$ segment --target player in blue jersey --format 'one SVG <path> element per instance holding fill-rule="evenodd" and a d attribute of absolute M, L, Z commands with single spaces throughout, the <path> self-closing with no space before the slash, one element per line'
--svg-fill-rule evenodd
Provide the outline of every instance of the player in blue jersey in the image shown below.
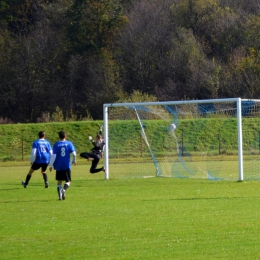
<path fill-rule="evenodd" d="M 50 161 L 50 157 L 52 153 L 52 149 L 50 143 L 46 140 L 45 139 L 45 132 L 41 130 L 38 134 L 39 139 L 33 142 L 31 154 L 30 159 L 31 167 L 26 177 L 26 180 L 22 182 L 23 187 L 26 188 L 29 182 L 33 172 L 41 168 L 42 175 L 44 180 L 45 188 L 48 188 L 48 180 L 46 172 L 47 167 Z"/>
<path fill-rule="evenodd" d="M 71 183 L 71 171 L 70 154 L 74 155 L 73 156 L 73 160 L 72 161 L 73 165 L 76 165 L 76 152 L 74 147 L 72 143 L 71 142 L 66 140 L 66 134 L 63 130 L 59 132 L 59 137 L 60 141 L 56 142 L 53 147 L 53 153 L 52 155 L 49 169 L 52 171 L 53 166 L 56 171 L 57 188 L 59 199 L 60 200 L 65 200 L 66 195 L 65 194 Z M 62 181 L 66 181 L 63 187 L 62 189 Z"/>

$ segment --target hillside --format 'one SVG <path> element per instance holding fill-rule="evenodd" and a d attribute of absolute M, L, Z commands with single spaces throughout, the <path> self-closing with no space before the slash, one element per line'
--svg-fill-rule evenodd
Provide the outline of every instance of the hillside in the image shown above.
<path fill-rule="evenodd" d="M 135 90 L 150 95 L 159 101 L 204 99 L 237 97 L 256 99 L 260 96 L 260 43 L 259 39 L 260 21 L 260 6 L 258 0 L 104 0 L 61 0 L 57 1 L 31 0 L 1 0 L 0 5 L 0 122 L 4 123 L 55 122 L 84 120 L 91 118 L 95 120 L 102 119 L 102 105 L 130 99 Z"/>

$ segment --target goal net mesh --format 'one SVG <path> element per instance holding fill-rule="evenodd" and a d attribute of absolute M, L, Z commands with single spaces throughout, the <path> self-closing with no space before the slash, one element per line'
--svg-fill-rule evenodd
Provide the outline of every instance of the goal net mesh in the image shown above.
<path fill-rule="evenodd" d="M 238 180 L 238 145 L 237 102 L 224 102 L 222 103 L 209 103 L 170 105 L 165 106 L 161 105 L 152 106 L 140 105 L 136 106 L 112 107 L 108 109 L 109 164 L 110 178 L 163 177 L 192 178 L 204 178 L 214 180 Z M 242 116 L 244 167 L 244 179 L 258 179 L 260 175 L 259 159 L 260 155 L 260 122 L 259 118 L 260 108 L 260 102 L 252 101 L 242 101 Z"/>

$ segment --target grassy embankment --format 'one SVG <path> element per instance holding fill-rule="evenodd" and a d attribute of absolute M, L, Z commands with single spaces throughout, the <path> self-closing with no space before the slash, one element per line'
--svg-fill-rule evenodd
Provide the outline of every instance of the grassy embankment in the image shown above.
<path fill-rule="evenodd" d="M 24 158 L 28 158 L 30 151 L 32 141 L 37 138 L 38 131 L 45 130 L 47 134 L 47 138 L 53 144 L 57 139 L 57 132 L 63 128 L 68 134 L 68 139 L 73 142 L 78 152 L 87 151 L 91 149 L 91 145 L 88 139 L 88 135 L 95 135 L 98 130 L 98 125 L 102 123 L 101 121 L 90 121 L 88 122 L 70 122 L 60 123 L 28 124 L 0 125 L 0 145 L 1 151 L 0 160 L 5 161 L 20 161 L 22 157 L 22 142 L 24 149 Z M 181 121 L 176 131 L 177 138 L 180 148 L 184 147 L 184 151 L 186 151 L 194 156 L 199 155 L 203 152 L 208 151 L 213 155 L 219 155 L 219 149 L 221 154 L 229 155 L 236 154 L 237 150 L 237 132 L 236 119 L 205 119 L 191 120 L 187 119 Z M 124 121 L 110 121 L 110 146 L 111 156 L 116 157 L 140 157 L 141 148 L 145 151 L 145 143 L 140 149 L 140 128 L 137 120 L 133 121 L 128 120 Z M 170 150 L 169 144 L 166 140 L 167 136 L 166 131 L 168 124 L 158 120 L 152 120 L 150 121 L 144 121 L 146 133 L 154 151 L 159 156 L 164 154 Z M 244 119 L 243 124 L 243 130 L 245 135 L 244 142 L 244 148 L 245 154 L 259 154 L 259 143 L 260 119 Z M 122 152 L 121 147 L 124 147 L 127 153 Z"/>

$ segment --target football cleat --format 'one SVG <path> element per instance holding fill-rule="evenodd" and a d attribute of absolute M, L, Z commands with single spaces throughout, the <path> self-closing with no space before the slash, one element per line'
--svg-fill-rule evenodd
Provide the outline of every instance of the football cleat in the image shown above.
<path fill-rule="evenodd" d="M 104 172 L 106 172 L 105 167 L 103 165 L 102 170 Z"/>
<path fill-rule="evenodd" d="M 45 188 L 48 188 L 49 184 L 48 186 L 48 182 L 45 183 Z"/>
<path fill-rule="evenodd" d="M 25 189 L 27 186 L 26 184 L 23 180 L 21 183 Z"/>
<path fill-rule="evenodd" d="M 62 200 L 65 200 L 66 196 L 65 192 L 66 192 L 63 188 L 61 191 L 62 196 Z"/>

